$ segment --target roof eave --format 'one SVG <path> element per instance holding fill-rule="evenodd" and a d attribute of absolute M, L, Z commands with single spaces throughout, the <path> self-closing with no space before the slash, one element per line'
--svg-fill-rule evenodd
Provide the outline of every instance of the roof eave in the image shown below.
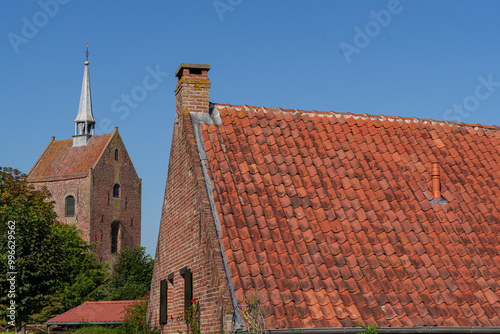
<path fill-rule="evenodd" d="M 396 333 L 401 334 L 420 334 L 424 333 L 441 334 L 463 334 L 472 333 L 476 334 L 481 333 L 500 333 L 500 327 L 454 327 L 423 326 L 419 327 L 382 327 L 376 330 L 380 334 Z M 363 332 L 363 329 L 359 327 L 342 327 L 340 328 L 318 328 L 286 329 L 267 329 L 265 333 L 272 334 L 332 334 L 340 333 L 351 334 L 355 334 Z M 242 334 L 247 334 L 249 331 L 238 331 Z"/>
<path fill-rule="evenodd" d="M 80 322 L 45 322 L 44 325 L 55 326 L 53 325 L 62 326 L 82 325 L 88 324 L 97 325 L 110 325 L 123 324 L 124 321 L 107 321 L 109 322 L 103 321 L 98 321 L 94 322 L 90 321 L 82 321 Z"/>

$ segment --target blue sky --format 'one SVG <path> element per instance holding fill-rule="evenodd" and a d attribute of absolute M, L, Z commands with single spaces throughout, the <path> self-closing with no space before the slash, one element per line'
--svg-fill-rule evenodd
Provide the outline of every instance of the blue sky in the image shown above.
<path fill-rule="evenodd" d="M 156 248 L 174 117 L 175 71 L 180 63 L 199 63 L 212 65 L 209 75 L 212 85 L 209 98 L 212 102 L 297 109 L 392 115 L 495 125 L 500 124 L 500 1 L 484 1 L 377 0 L 371 1 L 226 0 L 188 1 L 152 0 L 148 1 L 4 0 L 0 4 L 0 98 L 1 125 L 0 166 L 12 166 L 27 173 L 53 136 L 58 140 L 72 138 L 78 106 L 85 59 L 85 41 L 89 41 L 92 100 L 97 133 L 109 133 L 117 125 L 143 184 L 142 243 L 153 256 Z M 145 90 L 143 80 L 151 72 L 157 73 L 156 85 Z M 135 97 L 127 104 L 121 97 L 133 93 Z"/>

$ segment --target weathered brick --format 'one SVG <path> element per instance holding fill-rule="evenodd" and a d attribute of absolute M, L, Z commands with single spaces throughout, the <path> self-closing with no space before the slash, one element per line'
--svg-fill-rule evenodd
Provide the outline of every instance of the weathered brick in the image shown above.
<path fill-rule="evenodd" d="M 184 281 L 180 274 L 180 268 L 188 267 L 193 275 L 193 298 L 199 298 L 201 313 L 201 331 L 205 333 L 227 331 L 231 330 L 232 308 L 227 280 L 225 274 L 220 250 L 202 172 L 189 112 L 209 112 L 208 100 L 210 83 L 205 70 L 198 74 L 191 74 L 188 69 L 182 69 L 176 89 L 176 122 L 174 127 L 161 221 L 155 260 L 155 265 L 150 295 L 150 302 L 147 313 L 148 324 L 153 327 L 162 327 L 164 333 L 186 332 L 186 324 L 176 318 L 184 313 Z M 168 322 L 164 325 L 159 324 L 159 296 L 160 281 L 167 278 L 170 273 L 174 274 L 173 284 L 168 283 Z"/>
<path fill-rule="evenodd" d="M 82 175 L 45 175 L 36 169 L 49 166 L 52 170 L 66 171 L 71 164 L 77 164 L 77 161 L 62 160 L 57 162 L 58 166 L 50 166 L 52 164 L 56 164 L 55 159 L 50 160 L 55 154 L 64 152 L 50 152 L 57 148 L 62 149 L 61 145 L 50 145 L 37 162 L 28 175 L 28 181 L 36 188 L 46 187 L 51 193 L 59 221 L 69 224 L 75 224 L 84 240 L 95 245 L 93 249 L 100 262 L 111 261 L 114 255 L 111 251 L 111 231 L 113 222 L 119 222 L 120 237 L 118 239 L 118 251 L 126 246 L 133 247 L 140 245 L 141 229 L 141 179 L 139 179 L 117 129 L 115 129 L 104 148 L 96 152 L 92 152 L 92 157 L 79 157 L 79 159 L 91 159 L 91 168 Z M 75 216 L 66 218 L 65 211 L 65 198 L 71 195 L 75 198 Z M 113 188 L 115 184 L 120 185 L 119 198 L 113 198 Z M 118 160 L 115 160 L 115 149 L 118 149 Z M 89 140 L 100 140 L 99 136 L 94 136 Z M 74 148 L 65 147 L 68 151 Z"/>

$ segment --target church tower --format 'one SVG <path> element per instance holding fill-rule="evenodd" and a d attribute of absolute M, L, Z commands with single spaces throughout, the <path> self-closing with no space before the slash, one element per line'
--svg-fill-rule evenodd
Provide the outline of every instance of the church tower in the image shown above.
<path fill-rule="evenodd" d="M 140 245 L 141 233 L 141 180 L 137 174 L 117 128 L 111 134 L 95 135 L 94 131 L 96 122 L 93 115 L 90 88 L 88 49 L 88 44 L 80 99 L 77 116 L 75 120 L 75 133 L 72 139 L 56 141 L 53 137 L 28 174 L 27 181 L 37 188 L 45 187 L 51 192 L 59 222 L 76 225 L 84 240 L 95 245 L 94 250 L 100 262 L 112 261 L 115 254 L 125 247 L 135 247 Z"/>

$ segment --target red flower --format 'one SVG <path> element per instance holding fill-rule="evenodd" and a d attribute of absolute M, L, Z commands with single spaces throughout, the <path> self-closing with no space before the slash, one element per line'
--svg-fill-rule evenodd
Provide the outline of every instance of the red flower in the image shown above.
<path fill-rule="evenodd" d="M 191 303 L 194 303 L 198 301 L 198 298 L 195 298 L 191 300 Z"/>

